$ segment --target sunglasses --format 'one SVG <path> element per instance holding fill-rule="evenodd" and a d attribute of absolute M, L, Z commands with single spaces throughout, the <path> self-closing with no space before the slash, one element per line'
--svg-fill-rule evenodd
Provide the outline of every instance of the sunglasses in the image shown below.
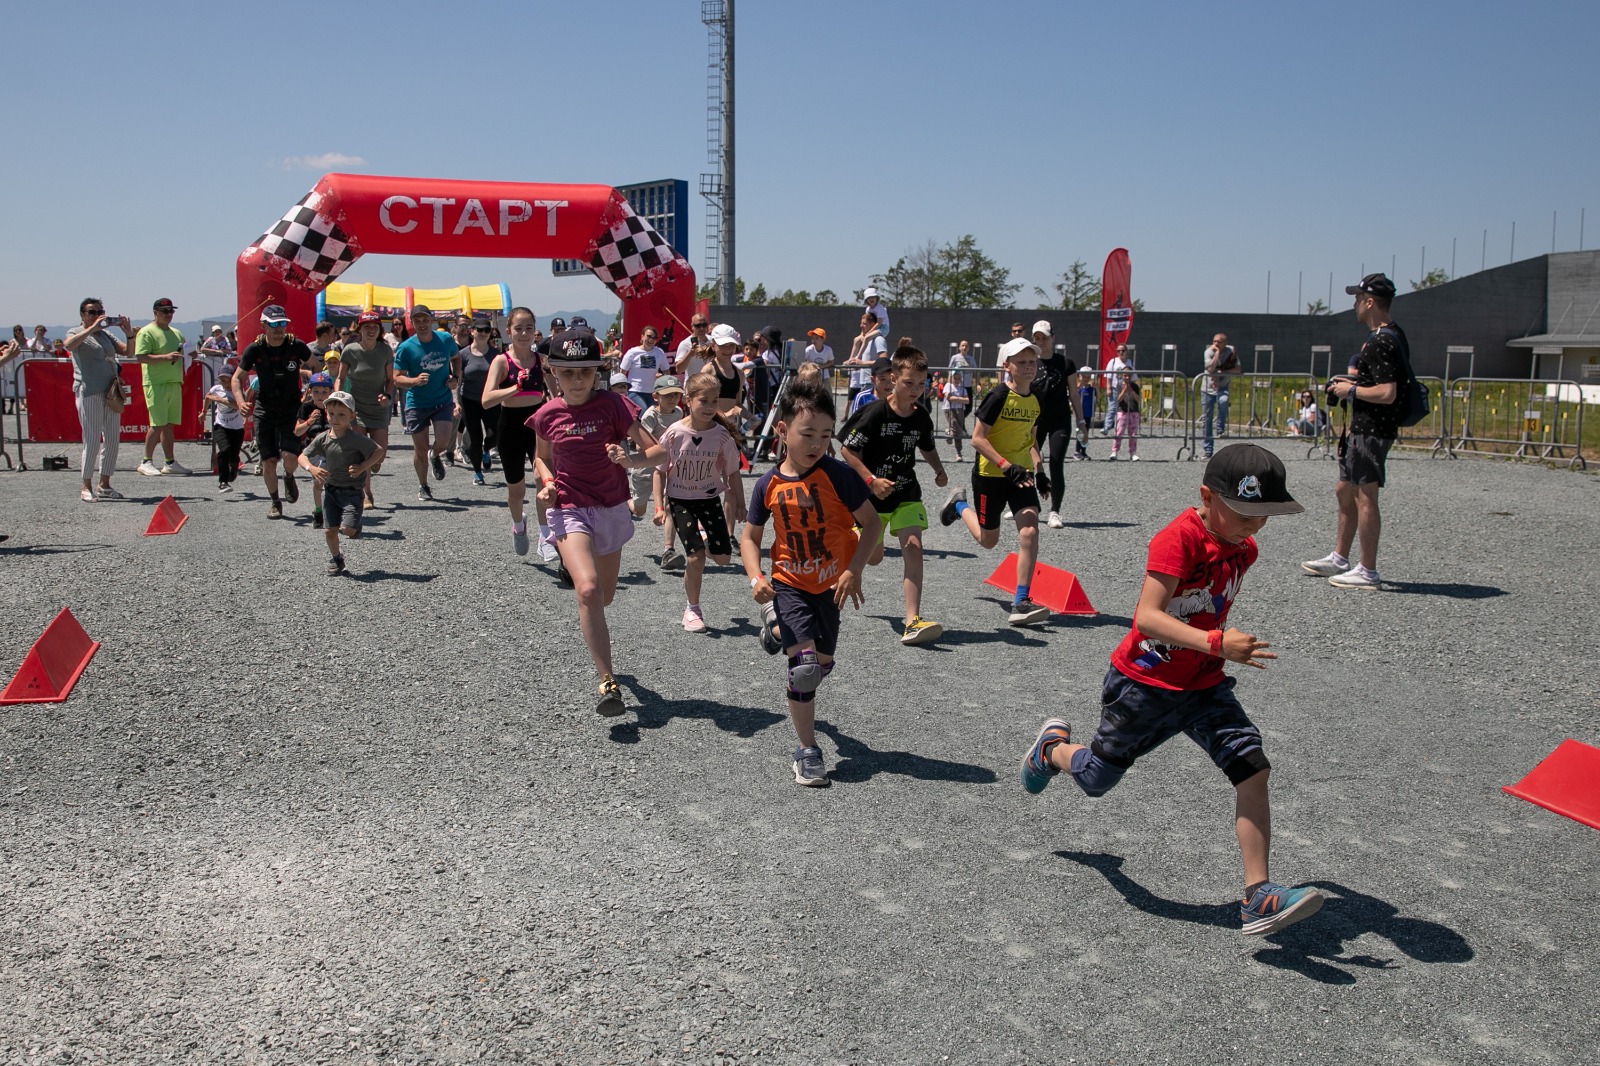
<path fill-rule="evenodd" d="M 264 328 L 287 329 L 290 324 L 289 320 L 272 320 L 270 321 L 263 321 Z"/>
<path fill-rule="evenodd" d="M 486 326 L 477 326 L 473 328 L 473 332 L 482 332 L 487 333 L 491 332 L 490 328 Z"/>

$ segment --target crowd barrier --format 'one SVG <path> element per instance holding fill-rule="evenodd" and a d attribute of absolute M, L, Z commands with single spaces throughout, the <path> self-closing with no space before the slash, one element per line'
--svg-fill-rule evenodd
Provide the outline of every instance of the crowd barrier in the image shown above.
<path fill-rule="evenodd" d="M 1457 458 L 1462 456 L 1528 458 L 1552 461 L 1564 460 L 1569 469 L 1586 469 L 1584 429 L 1584 403 L 1582 387 L 1576 380 L 1540 380 L 1468 377 L 1455 379 L 1440 388 L 1443 403 L 1436 405 L 1441 415 L 1441 432 L 1432 449 L 1435 457 Z"/>
<path fill-rule="evenodd" d="M 69 359 L 33 358 L 19 365 L 11 375 L 22 399 L 15 412 L 15 440 L 17 444 L 16 469 L 27 470 L 23 444 L 82 444 L 82 433 L 72 389 L 72 365 Z M 203 426 L 200 414 L 205 394 L 215 381 L 215 370 L 207 363 L 196 359 L 186 368 L 181 385 L 181 419 L 174 432 L 178 442 L 202 442 L 210 440 L 209 426 Z M 143 442 L 149 429 L 148 412 L 143 394 L 141 365 L 136 362 L 119 361 L 119 375 L 131 395 L 121 414 L 120 442 Z"/>

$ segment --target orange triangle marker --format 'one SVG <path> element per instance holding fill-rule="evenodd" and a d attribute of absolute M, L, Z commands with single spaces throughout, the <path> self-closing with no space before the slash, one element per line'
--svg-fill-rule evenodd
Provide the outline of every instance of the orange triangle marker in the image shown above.
<path fill-rule="evenodd" d="M 26 654 L 16 674 L 0 694 L 0 705 L 63 702 L 101 644 L 90 639 L 69 609 L 63 608 L 45 629 Z"/>
<path fill-rule="evenodd" d="M 1042 563 L 1036 563 L 1030 589 L 1030 597 L 1033 601 L 1049 608 L 1056 613 L 1072 615 L 1098 615 L 1073 573 Z M 984 582 L 1009 594 L 1015 594 L 1017 553 L 1013 552 L 1007 555 Z"/>
<path fill-rule="evenodd" d="M 178 532 L 189 518 L 180 508 L 173 496 L 169 495 L 158 504 L 144 534 L 146 536 L 174 534 Z"/>
<path fill-rule="evenodd" d="M 1600 750 L 1570 738 L 1565 740 L 1520 781 L 1514 785 L 1502 787 L 1502 791 L 1579 822 L 1592 828 L 1600 829 Z"/>

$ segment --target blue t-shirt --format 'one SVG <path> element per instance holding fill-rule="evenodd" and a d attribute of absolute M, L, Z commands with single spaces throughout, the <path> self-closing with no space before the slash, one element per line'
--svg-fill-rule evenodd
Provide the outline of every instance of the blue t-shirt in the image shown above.
<path fill-rule="evenodd" d="M 876 401 L 875 391 L 870 387 L 859 392 L 850 406 L 848 414 L 853 414 L 857 411 Z"/>
<path fill-rule="evenodd" d="M 448 384 L 451 359 L 458 351 L 457 345 L 445 335 L 434 330 L 433 337 L 425 342 L 415 335 L 401 343 L 395 352 L 394 365 L 396 372 L 412 378 L 424 372 L 430 375 L 426 385 L 410 387 L 406 392 L 405 407 L 409 409 L 432 410 L 453 402 Z"/>

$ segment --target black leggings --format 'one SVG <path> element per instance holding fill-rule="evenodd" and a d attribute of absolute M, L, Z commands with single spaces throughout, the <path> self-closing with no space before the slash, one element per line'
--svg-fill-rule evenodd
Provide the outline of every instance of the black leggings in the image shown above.
<path fill-rule="evenodd" d="M 212 437 L 215 449 L 215 466 L 219 481 L 223 483 L 231 483 L 237 480 L 240 454 L 244 435 L 243 429 L 233 429 L 213 424 Z"/>
<path fill-rule="evenodd" d="M 462 409 L 462 423 L 467 434 L 469 458 L 473 470 L 478 473 L 482 472 L 483 455 L 494 445 L 498 418 L 485 410 L 480 401 L 463 397 L 460 402 Z"/>
<path fill-rule="evenodd" d="M 525 425 L 525 421 L 535 413 L 537 406 L 513 407 L 502 404 L 497 437 L 503 477 L 508 485 L 524 483 L 526 475 L 526 464 L 530 464 L 535 452 L 537 441 L 534 431 Z"/>
<path fill-rule="evenodd" d="M 1059 512 L 1063 498 L 1064 484 L 1064 464 L 1072 438 L 1071 427 L 1045 429 L 1041 427 L 1037 433 L 1041 452 L 1047 443 L 1049 454 L 1050 498 L 1050 511 Z"/>

